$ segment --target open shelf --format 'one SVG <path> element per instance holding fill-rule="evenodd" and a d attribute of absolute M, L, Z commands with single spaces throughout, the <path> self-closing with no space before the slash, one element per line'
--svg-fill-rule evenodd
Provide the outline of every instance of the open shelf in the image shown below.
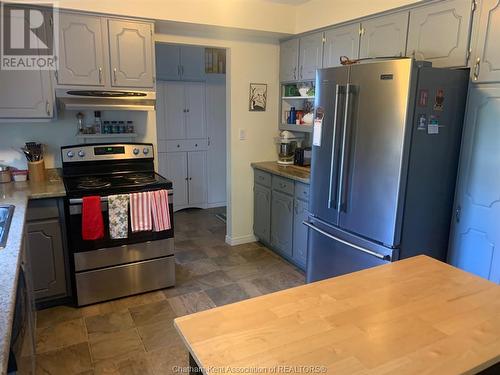
<path fill-rule="evenodd" d="M 310 133 L 314 130 L 312 125 L 308 125 L 302 124 L 303 125 L 289 124 L 283 123 L 279 125 L 279 129 L 282 130 L 286 130 L 294 132 L 301 132 Z"/>
<path fill-rule="evenodd" d="M 82 134 L 78 133 L 77 135 L 76 133 L 76 138 L 81 139 L 100 139 L 119 138 L 135 138 L 139 135 L 136 133 L 120 133 L 100 134 Z"/>

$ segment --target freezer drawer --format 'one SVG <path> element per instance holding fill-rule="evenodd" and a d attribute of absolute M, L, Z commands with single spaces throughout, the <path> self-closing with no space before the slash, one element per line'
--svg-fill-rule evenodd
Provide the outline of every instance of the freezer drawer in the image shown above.
<path fill-rule="evenodd" d="M 76 273 L 76 286 L 79 306 L 85 305 L 162 288 L 173 286 L 175 282 L 175 264 L 173 255 L 161 258 L 89 271 Z"/>
<path fill-rule="evenodd" d="M 308 239 L 308 256 L 306 280 L 308 283 L 325 279 L 388 263 L 392 260 L 396 258 L 396 250 L 390 249 L 377 244 L 371 243 L 366 240 L 350 236 L 344 232 L 317 222 L 313 222 L 309 221 L 304 223 L 309 228 Z"/>

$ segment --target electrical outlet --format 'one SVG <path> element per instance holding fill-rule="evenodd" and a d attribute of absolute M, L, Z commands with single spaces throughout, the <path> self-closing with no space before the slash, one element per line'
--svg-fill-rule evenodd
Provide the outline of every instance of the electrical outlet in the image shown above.
<path fill-rule="evenodd" d="M 246 140 L 247 136 L 246 131 L 245 129 L 240 129 L 239 132 L 239 139 L 242 140 Z"/>

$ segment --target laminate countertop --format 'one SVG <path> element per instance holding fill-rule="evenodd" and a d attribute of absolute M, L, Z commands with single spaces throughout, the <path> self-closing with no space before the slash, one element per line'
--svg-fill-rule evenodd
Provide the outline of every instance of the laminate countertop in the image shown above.
<path fill-rule="evenodd" d="M 0 374 L 5 373 L 7 368 L 13 315 L 17 285 L 18 273 L 21 260 L 26 209 L 29 199 L 35 199 L 64 197 L 66 192 L 58 169 L 49 169 L 47 172 L 47 180 L 41 183 L 23 182 L 15 182 L 0 184 L 0 205 L 14 205 L 15 209 L 9 231 L 6 247 L 0 250 Z"/>
<path fill-rule="evenodd" d="M 305 167 L 294 165 L 281 165 L 274 161 L 269 161 L 265 162 L 255 162 L 250 165 L 255 169 L 257 169 L 287 178 L 301 182 L 306 184 L 310 184 L 310 167 Z"/>
<path fill-rule="evenodd" d="M 500 286 L 423 255 L 408 259 L 239 302 L 175 319 L 174 324 L 186 344 L 192 358 L 204 373 L 278 373 L 379 374 L 473 374 L 500 363 Z"/>

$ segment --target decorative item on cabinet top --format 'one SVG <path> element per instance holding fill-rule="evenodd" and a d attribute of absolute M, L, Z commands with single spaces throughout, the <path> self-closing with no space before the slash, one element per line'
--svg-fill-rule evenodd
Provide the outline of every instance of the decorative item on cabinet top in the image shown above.
<path fill-rule="evenodd" d="M 226 74 L 226 49 L 209 48 L 205 48 L 205 73 L 210 74 Z"/>

